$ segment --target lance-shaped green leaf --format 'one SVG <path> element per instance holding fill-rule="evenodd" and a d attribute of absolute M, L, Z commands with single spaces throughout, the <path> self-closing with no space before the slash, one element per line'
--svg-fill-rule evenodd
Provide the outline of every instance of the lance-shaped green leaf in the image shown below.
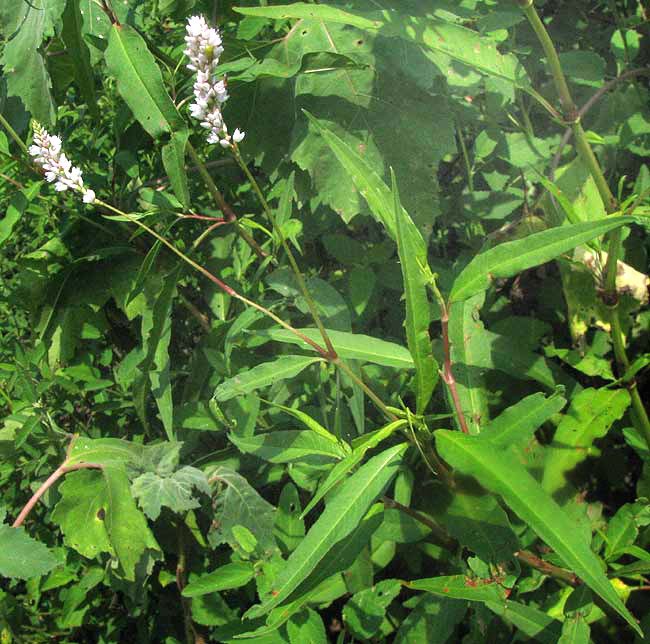
<path fill-rule="evenodd" d="M 5 577 L 24 579 L 44 575 L 62 562 L 45 545 L 26 534 L 23 527 L 16 528 L 6 525 L 0 525 L 0 576 Z"/>
<path fill-rule="evenodd" d="M 416 368 L 416 410 L 419 415 L 423 413 L 430 399 L 438 379 L 438 365 L 433 355 L 431 341 L 428 331 L 431 319 L 423 268 L 427 266 L 426 245 L 415 225 L 407 225 L 410 218 L 401 205 L 395 176 L 391 167 L 394 218 L 396 223 L 397 242 L 404 287 L 406 306 L 406 318 L 405 323 L 408 346 Z"/>
<path fill-rule="evenodd" d="M 101 465 L 125 465 L 140 462 L 145 449 L 143 445 L 121 439 L 113 438 L 90 439 L 85 437 L 76 437 L 73 442 L 68 453 L 65 465 L 71 465 L 81 463 L 95 463 Z"/>
<path fill-rule="evenodd" d="M 301 518 L 308 514 L 323 497 L 358 464 L 362 461 L 364 456 L 368 450 L 375 447 L 399 428 L 406 426 L 407 420 L 397 420 L 373 432 L 370 432 L 360 437 L 361 441 L 353 450 L 353 451 L 331 469 L 325 480 L 319 487 L 316 493 L 303 512 Z"/>
<path fill-rule="evenodd" d="M 310 365 L 323 359 L 298 355 L 285 355 L 275 360 L 258 365 L 249 370 L 227 379 L 216 388 L 214 395 L 216 401 L 223 402 L 235 397 L 246 394 L 284 379 L 291 378 L 297 375 Z"/>
<path fill-rule="evenodd" d="M 527 636 L 543 644 L 555 644 L 559 639 L 562 627 L 560 622 L 537 608 L 509 600 L 497 602 L 485 602 L 486 606 L 496 614 L 512 624 Z"/>
<path fill-rule="evenodd" d="M 324 512 L 312 526 L 303 540 L 290 556 L 282 570 L 274 581 L 272 590 L 268 597 L 264 598 L 263 603 L 252 608 L 246 613 L 246 617 L 254 618 L 265 614 L 286 600 L 326 556 L 335 556 L 333 550 L 337 544 L 355 529 L 377 497 L 382 493 L 397 473 L 406 444 L 400 444 L 381 453 L 370 460 L 342 485 L 341 489 L 327 506 Z"/>
<path fill-rule="evenodd" d="M 166 133 L 183 129 L 184 123 L 165 88 L 160 70 L 142 37 L 130 25 L 112 25 L 105 54 L 108 71 L 116 78 L 118 91 L 144 129 L 154 138 Z"/>
<path fill-rule="evenodd" d="M 337 353 L 341 358 L 373 363 L 390 367 L 412 369 L 414 365 L 412 357 L 407 349 L 401 345 L 365 335 L 333 330 L 328 328 L 327 333 Z M 258 335 L 267 335 L 277 341 L 295 344 L 311 351 L 315 349 L 286 329 L 275 328 L 264 331 L 257 331 Z M 320 334 L 317 329 L 309 328 L 297 329 L 311 340 L 318 342 L 321 338 Z"/>
<path fill-rule="evenodd" d="M 581 244 L 622 226 L 635 222 L 634 217 L 618 216 L 595 221 L 557 227 L 530 235 L 522 239 L 502 243 L 474 257 L 455 280 L 449 297 L 450 301 L 458 301 L 466 299 L 488 288 L 494 279 L 511 277 L 525 270 L 549 261 Z"/>
<path fill-rule="evenodd" d="M 446 430 L 440 430 L 436 432 L 436 445 L 442 457 L 458 471 L 474 477 L 487 489 L 501 496 L 505 502 L 562 560 L 567 567 L 571 569 L 593 590 L 611 606 L 639 633 L 638 625 L 621 600 L 603 571 L 602 563 L 576 529 L 575 524 L 563 510 L 522 465 L 502 451 L 494 449 L 486 449 L 485 441 L 479 438 Z"/>
<path fill-rule="evenodd" d="M 190 581 L 183 589 L 182 594 L 185 597 L 195 597 L 230 589 L 238 588 L 247 584 L 255 576 L 255 570 L 252 563 L 244 562 L 232 562 Z"/>
<path fill-rule="evenodd" d="M 530 395 L 504 411 L 482 429 L 481 438 L 487 441 L 490 445 L 498 448 L 505 449 L 514 444 L 529 441 L 536 429 L 564 407 L 566 400 L 557 392 L 547 398 L 541 393 Z"/>
<path fill-rule="evenodd" d="M 630 403 L 630 396 L 625 389 L 591 389 L 584 390 L 574 397 L 570 407 L 557 428 L 551 445 L 547 450 L 542 486 L 549 494 L 554 494 L 567 485 L 566 474 L 587 457 L 589 449 L 595 440 L 605 435 L 615 420 L 621 418 Z"/>
<path fill-rule="evenodd" d="M 190 132 L 185 128 L 178 131 L 174 131 L 170 141 L 163 146 L 162 153 L 162 160 L 173 190 L 175 195 L 185 209 L 189 208 L 190 202 L 190 198 L 185 161 L 185 151 Z"/>
<path fill-rule="evenodd" d="M 429 592 L 443 597 L 476 601 L 503 601 L 507 596 L 506 589 L 493 579 L 473 579 L 464 575 L 452 575 L 421 579 L 402 583 L 409 588 Z"/>
<path fill-rule="evenodd" d="M 289 430 L 278 430 L 249 436 L 240 436 L 230 433 L 228 438 L 243 452 L 253 454 L 264 460 L 274 463 L 287 463 L 295 461 L 314 463 L 330 462 L 335 459 L 340 460 L 348 454 L 339 444 L 311 431 Z"/>

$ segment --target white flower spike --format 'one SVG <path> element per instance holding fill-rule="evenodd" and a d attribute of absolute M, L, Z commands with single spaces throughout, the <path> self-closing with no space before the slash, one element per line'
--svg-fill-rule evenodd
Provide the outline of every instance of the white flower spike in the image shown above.
<path fill-rule="evenodd" d="M 48 182 L 55 182 L 55 190 L 60 191 L 71 189 L 81 192 L 85 203 L 93 203 L 96 198 L 95 192 L 84 186 L 81 169 L 73 166 L 65 154 L 61 152 L 62 142 L 58 136 L 51 136 L 40 124 L 34 123 L 34 144 L 30 146 L 29 153 L 34 157 L 36 162 L 45 170 L 45 177 Z"/>
<path fill-rule="evenodd" d="M 200 121 L 201 126 L 210 131 L 206 140 L 210 143 L 218 143 L 223 147 L 230 147 L 233 143 L 238 143 L 244 138 L 244 134 L 237 128 L 231 138 L 229 134 L 221 112 L 221 107 L 229 97 L 224 79 L 217 78 L 216 71 L 220 56 L 223 51 L 222 40 L 218 30 L 209 27 L 202 16 L 193 16 L 188 19 L 186 29 L 187 33 L 185 40 L 187 47 L 183 53 L 191 60 L 187 67 L 196 73 L 196 79 L 193 87 L 194 91 L 195 102 L 190 105 L 190 115 Z"/>

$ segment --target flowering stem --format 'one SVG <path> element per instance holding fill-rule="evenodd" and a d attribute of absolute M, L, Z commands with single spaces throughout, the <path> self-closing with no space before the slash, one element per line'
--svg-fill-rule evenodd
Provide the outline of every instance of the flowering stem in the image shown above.
<path fill-rule="evenodd" d="M 307 289 L 303 276 L 280 228 L 276 226 L 275 219 L 265 198 L 258 184 L 242 158 L 239 152 L 237 144 L 233 144 L 231 149 L 236 160 L 246 175 L 252 186 L 263 208 L 266 215 L 280 239 L 283 248 L 286 254 L 298 282 L 301 291 L 309 308 L 310 312 L 327 348 L 330 357 L 334 359 L 337 355 L 318 313 L 316 306 Z"/>
<path fill-rule="evenodd" d="M 240 224 L 236 215 L 227 203 L 215 184 L 201 159 L 192 144 L 188 140 L 187 148 L 193 161 L 205 183 L 210 193 L 224 215 L 226 222 L 231 223 L 239 236 L 244 240 L 261 259 L 266 257 L 267 253 L 261 249 L 257 243 Z"/>

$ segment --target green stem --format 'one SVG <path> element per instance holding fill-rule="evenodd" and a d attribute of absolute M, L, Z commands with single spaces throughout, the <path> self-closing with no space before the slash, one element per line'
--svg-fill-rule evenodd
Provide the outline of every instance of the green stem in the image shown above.
<path fill-rule="evenodd" d="M 460 144 L 465 166 L 467 176 L 468 186 L 471 193 L 475 192 L 474 191 L 473 180 L 473 172 L 467 148 L 463 135 L 462 131 L 458 123 L 456 124 L 457 136 Z"/>
<path fill-rule="evenodd" d="M 0 123 L 6 130 L 10 136 L 16 143 L 26 156 L 30 157 L 29 156 L 28 148 L 22 140 L 17 134 L 2 114 L 0 112 Z"/>
<path fill-rule="evenodd" d="M 215 276 L 176 247 L 169 241 L 135 217 L 116 208 L 98 199 L 94 202 L 113 212 L 126 218 L 153 236 L 189 265 L 202 274 L 219 287 L 219 288 L 232 297 L 258 310 L 311 346 L 315 350 L 326 359 L 330 359 L 328 352 L 312 340 L 277 316 L 269 310 L 253 301 L 240 294 Z"/>
<path fill-rule="evenodd" d="M 318 313 L 315 303 L 309 293 L 303 276 L 281 230 L 276 226 L 275 219 L 265 198 L 258 184 L 240 154 L 236 144 L 232 146 L 233 155 L 250 182 L 262 206 L 267 217 L 280 239 L 283 248 L 287 256 L 298 283 L 309 309 L 313 319 L 321 335 L 329 353 L 332 358 L 336 358 L 336 353 Z"/>
<path fill-rule="evenodd" d="M 206 185 L 210 193 L 224 215 L 227 221 L 232 224 L 237 233 L 252 249 L 261 259 L 264 259 L 267 255 L 241 225 L 238 220 L 237 216 L 227 203 L 222 194 L 217 187 L 204 164 L 192 144 L 188 140 L 187 148 L 194 163 Z"/>
<path fill-rule="evenodd" d="M 520 5 L 544 50 L 558 95 L 562 104 L 564 115 L 572 129 L 578 154 L 589 170 L 595 182 L 607 213 L 611 214 L 617 210 L 617 202 L 609 186 L 599 163 L 580 123 L 579 116 L 572 98 L 554 45 L 534 6 L 533 0 L 519 0 Z M 611 336 L 617 363 L 624 373 L 629 363 L 626 353 L 618 308 L 618 296 L 616 288 L 616 280 L 618 261 L 621 250 L 621 230 L 617 229 L 608 234 L 609 250 L 605 273 L 605 288 L 604 301 L 610 308 L 610 318 Z M 638 391 L 635 379 L 631 378 L 626 384 L 631 397 L 635 425 L 650 447 L 650 421 Z"/>

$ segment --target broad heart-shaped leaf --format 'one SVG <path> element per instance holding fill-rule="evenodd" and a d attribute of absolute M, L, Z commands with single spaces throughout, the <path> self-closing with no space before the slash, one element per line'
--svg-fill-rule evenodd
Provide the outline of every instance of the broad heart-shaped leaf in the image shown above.
<path fill-rule="evenodd" d="M 278 550 L 273 533 L 276 509 L 258 494 L 243 476 L 223 466 L 220 466 L 210 474 L 210 482 L 219 484 L 221 489 L 216 497 L 217 506 L 213 526 L 209 534 L 210 544 L 215 546 L 225 542 L 242 556 L 260 559 L 268 558 Z M 241 526 L 251 534 L 256 542 L 251 552 L 243 549 L 237 537 L 237 531 Z"/>
<path fill-rule="evenodd" d="M 235 434 L 229 434 L 229 439 L 243 452 L 253 454 L 272 463 L 287 463 L 296 461 L 316 464 L 326 462 L 343 459 L 348 453 L 339 444 L 311 431 L 289 430 L 277 430 L 268 432 L 255 434 L 254 436 L 239 436 Z"/>
<path fill-rule="evenodd" d="M 42 543 L 29 536 L 22 527 L 16 528 L 6 525 L 0 525 L 0 576 L 4 577 L 24 579 L 44 575 L 62 562 Z"/>
<path fill-rule="evenodd" d="M 52 519 L 60 525 L 66 543 L 86 557 L 95 557 L 101 552 L 108 552 L 118 557 L 125 579 L 135 580 L 135 567 L 148 550 L 159 551 L 158 545 L 148 527 L 145 517 L 137 508 L 132 496 L 125 467 L 117 465 L 106 465 L 100 470 L 86 469 L 69 473 L 59 488 L 61 496 L 52 513 Z"/>
<path fill-rule="evenodd" d="M 166 133 L 184 129 L 184 123 L 165 88 L 160 70 L 157 65 L 145 42 L 135 29 L 126 24 L 112 25 L 105 54 L 108 71 L 117 79 L 118 91 L 144 129 L 154 138 Z"/>
<path fill-rule="evenodd" d="M 443 597 L 476 601 L 503 601 L 507 596 L 506 589 L 495 580 L 487 579 L 473 579 L 464 575 L 445 576 L 421 579 L 408 582 L 403 582 L 405 586 L 415 590 L 423 590 Z"/>
<path fill-rule="evenodd" d="M 558 620 L 551 617 L 546 613 L 534 607 L 509 600 L 497 602 L 485 602 L 486 606 L 496 614 L 512 624 L 528 637 L 544 644 L 556 644 L 560 638 L 562 625 Z"/>
<path fill-rule="evenodd" d="M 280 380 L 294 377 L 315 362 L 321 362 L 323 358 L 297 355 L 283 355 L 275 360 L 260 364 L 244 372 L 226 380 L 215 388 L 214 398 L 218 402 L 223 402 L 270 385 Z"/>
<path fill-rule="evenodd" d="M 566 400 L 557 392 L 547 398 L 541 393 L 530 395 L 507 409 L 483 428 L 481 437 L 488 441 L 490 445 L 504 450 L 515 443 L 527 442 L 532 436 L 536 429 L 564 407 Z"/>
<path fill-rule="evenodd" d="M 552 442 L 547 450 L 542 485 L 547 492 L 554 495 L 567 486 L 566 474 L 587 457 L 589 449 L 597 438 L 604 436 L 615 420 L 621 418 L 630 403 L 630 396 L 625 389 L 591 389 L 584 390 L 574 397 L 568 410 L 557 429 Z"/>
<path fill-rule="evenodd" d="M 392 188 L 398 250 L 404 286 L 406 305 L 406 331 L 408 346 L 414 361 L 416 372 L 416 413 L 423 414 L 438 380 L 438 365 L 433 355 L 431 341 L 428 331 L 431 319 L 424 269 L 427 265 L 426 252 L 426 245 L 420 233 L 414 225 L 409 226 L 410 217 L 403 209 L 400 202 L 395 176 L 391 168 Z"/>
<path fill-rule="evenodd" d="M 320 517 L 312 526 L 303 540 L 289 557 L 285 566 L 274 581 L 273 589 L 269 596 L 263 599 L 263 603 L 250 609 L 245 616 L 251 618 L 264 615 L 286 600 L 301 582 L 305 580 L 325 556 L 335 556 L 335 546 L 356 528 L 372 504 L 388 485 L 397 472 L 406 444 L 400 444 L 385 451 L 371 459 L 346 481 Z"/>
<path fill-rule="evenodd" d="M 193 495 L 194 488 L 210 495 L 210 487 L 204 473 L 198 469 L 190 466 L 186 466 L 165 477 L 152 472 L 145 472 L 133 480 L 131 490 L 134 497 L 138 499 L 140 506 L 148 517 L 153 520 L 158 518 L 162 506 L 168 507 L 178 514 L 200 506 L 200 502 Z"/>
<path fill-rule="evenodd" d="M 54 30 L 65 8 L 66 0 L 44 0 L 36 4 L 29 2 L 5 2 L 0 9 L 0 28 L 4 36 L 4 49 L 0 63 L 4 68 L 8 95 L 20 97 L 25 107 L 35 119 L 47 125 L 53 124 L 55 119 L 55 107 L 51 91 L 52 83 L 40 48 L 44 39 L 55 34 Z"/>
<path fill-rule="evenodd" d="M 390 367 L 410 369 L 414 367 L 413 360 L 408 350 L 401 345 L 361 334 L 355 334 L 327 329 L 328 335 L 339 357 L 377 364 Z M 313 348 L 295 335 L 285 329 L 273 328 L 265 331 L 258 331 L 258 335 L 267 335 L 277 341 L 296 344 L 313 352 Z M 300 328 L 300 332 L 312 340 L 318 342 L 321 338 L 320 334 L 316 328 Z"/>
<path fill-rule="evenodd" d="M 501 496 L 505 502 L 562 560 L 566 566 L 572 570 L 626 620 L 639 633 L 640 629 L 603 572 L 602 563 L 575 528 L 575 524 L 564 511 L 516 459 L 496 448 L 490 449 L 487 442 L 479 438 L 445 430 L 438 430 L 435 434 L 437 448 L 444 459 L 453 467 L 464 474 L 474 477 L 485 488 Z"/>
<path fill-rule="evenodd" d="M 455 280 L 449 296 L 450 302 L 463 300 L 488 288 L 494 279 L 511 277 L 527 269 L 547 262 L 583 243 L 624 225 L 634 223 L 635 218 L 623 216 L 615 216 L 592 222 L 587 222 L 557 227 L 530 235 L 522 239 L 502 243 L 474 257 Z"/>
<path fill-rule="evenodd" d="M 405 40 L 414 41 L 433 52 L 440 53 L 480 71 L 524 88 L 529 87 L 525 72 L 513 54 L 502 55 L 497 49 L 495 42 L 459 25 L 448 22 L 434 14 L 434 9 L 427 15 L 412 16 L 401 12 L 398 7 L 382 11 L 345 11 L 339 8 L 298 2 L 293 4 L 269 7 L 238 7 L 234 10 L 246 15 L 261 16 L 284 19 L 289 18 L 317 19 L 326 22 L 340 23 L 371 31 L 380 31 L 382 35 L 399 37 Z"/>
<path fill-rule="evenodd" d="M 183 589 L 182 594 L 185 597 L 194 597 L 239 587 L 246 585 L 255 576 L 255 569 L 252 563 L 244 562 L 232 562 L 190 581 Z"/>

